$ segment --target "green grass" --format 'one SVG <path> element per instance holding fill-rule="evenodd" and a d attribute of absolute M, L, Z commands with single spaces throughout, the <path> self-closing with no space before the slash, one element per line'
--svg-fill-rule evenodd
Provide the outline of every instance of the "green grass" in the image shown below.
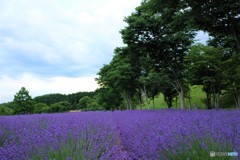
<path fill-rule="evenodd" d="M 206 108 L 204 103 L 203 102 L 204 97 L 205 99 L 205 94 L 202 90 L 202 86 L 195 86 L 197 85 L 190 87 L 191 101 L 191 106 L 193 107 L 194 103 L 196 105 L 198 109 L 202 109 Z M 163 94 L 159 94 L 159 95 L 155 97 L 155 109 L 159 109 L 168 108 L 166 102 L 165 103 Z M 173 108 L 180 108 L 180 100 L 178 96 L 176 101 L 176 98 L 173 102 Z M 185 98 L 185 104 L 186 108 L 188 108 L 190 104 L 189 101 L 189 99 Z M 153 104 L 152 100 L 149 99 L 149 105 L 152 110 L 153 108 Z M 143 109 L 147 109 L 147 105 L 145 103 L 143 106 Z"/>
<path fill-rule="evenodd" d="M 62 143 L 59 148 L 60 149 L 51 149 L 50 145 L 48 148 L 42 149 L 40 152 L 39 150 L 35 153 L 33 153 L 31 159 L 38 160 L 47 159 L 45 158 L 52 160 L 58 160 L 67 159 L 65 160 L 71 159 L 78 160 L 82 160 L 84 159 L 84 155 L 82 149 L 82 148 L 84 144 L 82 140 L 80 138 L 77 142 L 72 138 L 70 136 L 67 142 L 68 143 Z M 40 154 L 40 155 L 37 154 L 38 152 L 43 153 L 45 153 L 44 158 L 42 157 L 44 156 Z"/>

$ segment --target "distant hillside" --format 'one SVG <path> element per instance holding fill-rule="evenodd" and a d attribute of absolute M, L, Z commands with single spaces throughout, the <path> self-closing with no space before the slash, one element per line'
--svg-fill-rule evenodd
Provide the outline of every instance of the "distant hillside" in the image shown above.
<path fill-rule="evenodd" d="M 79 92 L 70 94 L 67 95 L 58 93 L 48 94 L 40 96 L 35 97 L 34 100 L 35 102 L 40 103 L 44 103 L 48 105 L 49 105 L 62 101 L 67 101 L 73 106 L 77 104 L 82 97 L 86 96 L 93 97 L 95 94 L 95 92 Z"/>

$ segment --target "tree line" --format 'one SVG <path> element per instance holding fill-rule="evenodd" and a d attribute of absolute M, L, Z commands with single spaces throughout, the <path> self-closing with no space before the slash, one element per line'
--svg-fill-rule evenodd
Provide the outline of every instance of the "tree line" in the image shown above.
<path fill-rule="evenodd" d="M 185 99 L 190 96 L 189 88 L 194 85 L 203 85 L 203 90 L 206 94 L 205 103 L 208 109 L 214 108 L 219 109 L 219 96 L 229 94 L 235 102 L 236 107 L 240 108 L 240 6 L 240 2 L 237 0 L 224 1 L 226 0 L 207 0 L 203 1 L 193 0 L 172 0 L 168 1 L 162 0 L 144 0 L 135 10 L 132 14 L 124 19 L 128 25 L 120 31 L 124 45 L 115 49 L 113 58 L 111 62 L 100 69 L 97 80 L 101 87 L 98 91 L 100 98 L 105 106 L 112 107 L 117 109 L 121 106 L 125 109 L 133 109 L 135 105 L 142 106 L 144 103 L 148 105 L 147 100 L 152 99 L 161 92 L 164 96 L 164 99 L 170 109 L 172 106 L 173 99 L 178 96 L 181 103 L 181 109 L 185 109 Z M 210 37 L 206 45 L 200 44 L 196 44 L 194 39 L 198 31 L 203 31 L 208 33 Z"/>
<path fill-rule="evenodd" d="M 32 98 L 28 90 L 24 87 L 22 87 L 14 96 L 14 98 L 12 102 L 11 102 L 0 104 L 0 115 L 24 114 L 43 113 L 47 113 L 66 112 L 72 110 L 100 110 L 101 108 L 95 101 L 93 97 L 95 96 L 95 92 L 81 92 L 69 94 L 68 95 L 62 94 L 48 94 Z"/>

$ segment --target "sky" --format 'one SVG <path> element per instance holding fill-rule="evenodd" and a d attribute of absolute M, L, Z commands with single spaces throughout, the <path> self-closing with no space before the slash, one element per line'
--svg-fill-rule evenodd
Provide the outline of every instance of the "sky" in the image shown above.
<path fill-rule="evenodd" d="M 109 63 L 113 56 L 113 49 L 123 45 L 119 31 L 126 26 L 123 20 L 126 16 L 130 15 L 141 2 L 141 0 L 80 0 L 0 0 L 0 103 L 12 101 L 16 93 L 23 87 L 27 89 L 32 97 L 38 96 L 51 93 L 60 93 L 64 94 L 75 93 L 81 91 L 94 91 L 98 86 L 95 80 L 98 72 L 103 65 Z M 204 34 L 200 33 L 200 40 Z"/>
<path fill-rule="evenodd" d="M 122 45 L 121 35 L 118 32 L 126 25 L 123 21 L 124 17 L 130 15 L 142 0 L 123 0 L 119 1 L 113 0 L 22 0 L 0 0 L 0 103 L 5 102 L 12 101 L 15 94 L 19 91 L 21 87 L 26 87 L 32 97 L 52 93 L 58 93 L 67 94 L 82 91 L 94 91 L 98 86 L 95 81 L 96 75 L 99 70 L 104 64 L 108 64 L 112 58 L 114 48 Z"/>

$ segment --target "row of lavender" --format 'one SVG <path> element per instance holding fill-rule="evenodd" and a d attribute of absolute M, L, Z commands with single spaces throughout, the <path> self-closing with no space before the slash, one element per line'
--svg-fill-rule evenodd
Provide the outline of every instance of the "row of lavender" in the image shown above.
<path fill-rule="evenodd" d="M 134 159 L 170 159 L 180 155 L 183 157 L 209 156 L 209 151 L 240 151 L 240 110 L 224 111 L 191 111 L 169 110 L 162 110 L 158 111 L 137 111 L 93 112 L 51 114 L 12 116 L 6 116 L 0 117 L 0 160 L 39 159 Z"/>

